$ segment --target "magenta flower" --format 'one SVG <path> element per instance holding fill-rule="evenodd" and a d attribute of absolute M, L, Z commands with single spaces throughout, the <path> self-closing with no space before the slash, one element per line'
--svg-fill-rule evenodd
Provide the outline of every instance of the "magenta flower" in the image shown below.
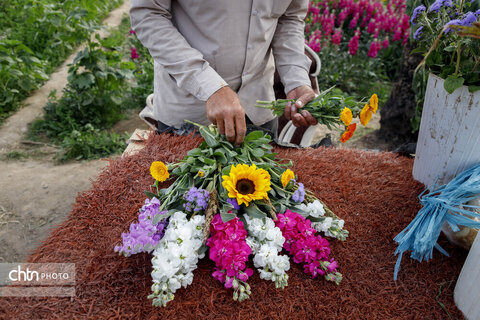
<path fill-rule="evenodd" d="M 135 47 L 131 47 L 131 59 L 133 60 L 139 58 L 139 56 L 136 48 Z"/>
<path fill-rule="evenodd" d="M 349 52 L 351 55 L 355 55 L 357 52 L 359 45 L 359 40 L 360 36 L 359 33 L 359 29 L 357 29 L 354 36 L 351 38 L 348 44 Z"/>
<path fill-rule="evenodd" d="M 277 227 L 279 227 L 286 240 L 283 247 L 292 255 L 294 262 L 304 264 L 304 272 L 310 275 L 314 278 L 318 276 L 323 276 L 330 281 L 334 281 L 338 283 L 341 279 L 341 274 L 337 272 L 338 263 L 332 259 L 329 259 L 330 249 L 328 241 L 320 236 L 315 235 L 315 229 L 311 228 L 311 222 L 299 214 L 288 210 L 283 214 L 278 214 L 278 220 L 275 222 Z"/>
<path fill-rule="evenodd" d="M 137 34 L 135 33 L 137 32 L 132 29 L 130 29 L 129 32 L 130 35 L 135 34 Z"/>
<path fill-rule="evenodd" d="M 372 58 L 375 58 L 377 56 L 378 52 L 381 47 L 381 44 L 379 42 L 375 41 L 374 40 L 371 44 L 367 55 Z"/>
<path fill-rule="evenodd" d="M 338 45 L 341 43 L 342 35 L 342 30 L 337 28 L 333 34 L 331 39 L 333 44 Z"/>
<path fill-rule="evenodd" d="M 247 232 L 241 220 L 237 217 L 225 223 L 222 220 L 219 213 L 213 219 L 210 226 L 211 236 L 205 244 L 210 248 L 209 253 L 209 258 L 216 263 L 215 270 L 212 274 L 213 277 L 223 283 L 225 288 L 234 288 L 234 299 L 241 301 L 249 297 L 250 291 L 250 287 L 246 282 L 254 271 L 246 266 L 251 249 L 246 242 Z"/>

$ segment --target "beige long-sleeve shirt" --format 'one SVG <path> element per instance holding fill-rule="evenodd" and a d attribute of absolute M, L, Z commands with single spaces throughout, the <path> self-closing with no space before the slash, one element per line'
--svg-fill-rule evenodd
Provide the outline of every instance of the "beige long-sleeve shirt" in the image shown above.
<path fill-rule="evenodd" d="M 304 55 L 304 20 L 307 10 L 308 0 L 132 0 L 130 13 L 132 26 L 141 42 L 148 48 L 154 60 L 154 117 L 166 124 L 178 127 L 187 119 L 204 124 L 209 124 L 206 114 L 205 101 L 220 88 L 227 85 L 237 92 L 241 103 L 247 115 L 255 125 L 260 125 L 275 118 L 270 110 L 254 107 L 256 100 L 274 100 L 273 77 L 276 66 L 287 93 L 298 86 L 310 84 L 308 73 L 311 61 Z"/>

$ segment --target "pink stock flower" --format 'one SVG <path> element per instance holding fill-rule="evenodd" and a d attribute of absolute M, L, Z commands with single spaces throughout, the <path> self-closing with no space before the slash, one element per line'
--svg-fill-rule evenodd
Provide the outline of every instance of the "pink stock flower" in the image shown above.
<path fill-rule="evenodd" d="M 349 52 L 351 55 L 355 55 L 357 52 L 359 44 L 359 39 L 360 37 L 359 32 L 359 31 L 358 28 L 355 34 L 350 40 L 348 44 Z"/>
<path fill-rule="evenodd" d="M 406 42 L 408 38 L 410 30 L 409 25 L 409 17 L 405 13 L 405 0 L 391 0 L 387 3 L 377 0 L 345 0 L 331 1 L 323 0 L 316 2 L 310 2 L 306 22 L 306 43 L 315 51 L 319 53 L 324 46 L 339 46 L 341 43 L 342 35 L 347 33 L 348 28 L 357 30 L 348 43 L 348 50 L 351 55 L 356 55 L 359 47 L 363 48 L 367 43 L 371 43 L 375 39 L 379 39 L 380 46 L 375 45 L 369 50 L 371 55 L 375 55 L 375 52 L 390 45 L 390 41 Z M 362 46 L 360 46 L 360 41 L 362 41 Z"/>
<path fill-rule="evenodd" d="M 131 59 L 133 60 L 137 58 L 139 58 L 139 56 L 136 48 L 135 47 L 131 47 Z"/>
<path fill-rule="evenodd" d="M 377 56 L 378 52 L 381 47 L 381 44 L 377 41 L 376 40 L 371 43 L 371 44 L 367 55 L 372 58 L 375 58 Z"/>
<path fill-rule="evenodd" d="M 209 253 L 209 258 L 216 263 L 215 269 L 211 276 L 223 283 L 225 288 L 233 288 L 238 298 L 239 293 L 248 297 L 249 288 L 246 282 L 254 271 L 246 266 L 248 258 L 251 253 L 251 249 L 246 242 L 247 232 L 242 221 L 237 217 L 225 223 L 222 220 L 220 214 L 214 216 L 210 226 L 211 236 L 205 244 L 210 248 Z"/>
<path fill-rule="evenodd" d="M 331 39 L 333 44 L 338 45 L 341 43 L 342 35 L 342 30 L 337 28 L 333 34 Z"/>
<path fill-rule="evenodd" d="M 137 34 L 135 33 L 137 32 L 132 29 L 130 29 L 129 32 L 130 35 L 135 34 Z"/>
<path fill-rule="evenodd" d="M 311 222 L 297 213 L 288 210 L 283 214 L 277 214 L 278 220 L 275 222 L 277 227 L 279 227 L 286 240 L 283 247 L 291 254 L 295 263 L 304 263 L 304 272 L 310 275 L 314 278 L 319 275 L 324 276 L 330 275 L 330 279 L 333 279 L 340 274 L 337 273 L 338 263 L 332 259 L 329 260 L 330 250 L 328 241 L 320 236 L 315 235 L 315 229 L 311 228 Z"/>
<path fill-rule="evenodd" d="M 387 38 L 386 36 L 382 42 L 382 46 L 384 49 L 388 48 L 389 44 L 389 40 L 388 35 Z"/>

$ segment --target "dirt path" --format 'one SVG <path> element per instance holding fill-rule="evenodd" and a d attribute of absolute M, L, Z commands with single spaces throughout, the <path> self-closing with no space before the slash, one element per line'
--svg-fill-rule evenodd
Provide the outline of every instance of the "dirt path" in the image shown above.
<path fill-rule="evenodd" d="M 51 75 L 48 82 L 24 101 L 24 107 L 5 121 L 0 130 L 0 262 L 20 262 L 27 258 L 30 251 L 34 248 L 49 235 L 51 229 L 63 221 L 70 211 L 72 205 L 78 193 L 88 189 L 95 178 L 109 162 L 101 160 L 69 163 L 60 165 L 56 164 L 53 159 L 57 149 L 50 146 L 29 145 L 22 143 L 29 124 L 42 114 L 50 92 L 56 88 L 57 95 L 61 93 L 67 82 L 68 64 L 72 62 L 80 47 Z M 124 15 L 129 13 L 129 1 L 125 0 L 124 4 L 110 13 L 104 21 L 104 25 L 108 27 L 114 27 L 119 25 Z M 130 126 L 136 128 L 137 122 L 133 121 Z M 130 130 L 129 126 L 124 127 L 125 132 Z M 102 30 L 99 35 L 106 35 Z"/>

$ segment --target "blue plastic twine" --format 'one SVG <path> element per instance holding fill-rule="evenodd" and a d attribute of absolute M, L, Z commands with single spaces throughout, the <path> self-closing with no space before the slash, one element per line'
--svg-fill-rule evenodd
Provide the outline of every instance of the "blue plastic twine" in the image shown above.
<path fill-rule="evenodd" d="M 459 226 L 463 226 L 475 228 L 480 228 L 480 222 L 472 220 L 472 218 L 480 218 L 480 214 L 473 211 L 462 209 L 459 206 L 466 208 L 480 208 L 480 206 L 464 205 L 468 202 L 478 197 L 480 193 L 480 164 L 479 164 L 463 172 L 447 184 L 442 186 L 433 185 L 423 191 L 419 198 L 423 207 L 409 225 L 393 239 L 399 244 L 394 255 L 399 254 L 394 270 L 394 280 L 397 280 L 397 278 L 403 254 L 406 250 L 411 250 L 410 257 L 420 262 L 431 260 L 434 247 L 446 256 L 449 256 L 447 252 L 438 245 L 437 241 L 445 221 L 448 223 L 454 232 L 459 231 Z M 425 194 L 428 190 L 429 194 Z"/>

